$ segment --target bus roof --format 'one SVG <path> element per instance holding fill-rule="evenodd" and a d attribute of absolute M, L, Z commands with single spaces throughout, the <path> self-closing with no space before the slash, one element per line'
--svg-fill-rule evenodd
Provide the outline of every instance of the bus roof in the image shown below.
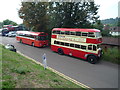
<path fill-rule="evenodd" d="M 45 32 L 38 32 L 26 31 L 17 31 L 17 33 L 26 34 L 37 36 Z"/>
<path fill-rule="evenodd" d="M 96 29 L 87 29 L 75 28 L 54 28 L 53 31 L 55 30 L 66 31 L 72 31 L 85 32 L 100 32 L 100 30 Z"/>

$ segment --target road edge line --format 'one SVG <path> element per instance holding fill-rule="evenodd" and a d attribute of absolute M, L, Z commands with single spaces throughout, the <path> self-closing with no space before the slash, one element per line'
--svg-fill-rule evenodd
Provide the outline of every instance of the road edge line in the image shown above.
<path fill-rule="evenodd" d="M 87 88 L 89 90 L 94 90 L 94 89 L 84 84 L 83 84 L 76 80 L 71 78 L 71 77 L 68 76 L 63 74 L 63 73 L 60 72 L 52 68 L 47 66 L 47 70 L 48 69 L 62 77 L 65 78 L 65 79 L 70 81 L 78 85 L 79 86 L 81 86 L 83 88 Z M 39 65 L 43 66 L 43 64 L 30 57 L 25 55 L 19 51 L 16 52 L 23 56 L 31 60 L 37 64 L 41 64 Z"/>

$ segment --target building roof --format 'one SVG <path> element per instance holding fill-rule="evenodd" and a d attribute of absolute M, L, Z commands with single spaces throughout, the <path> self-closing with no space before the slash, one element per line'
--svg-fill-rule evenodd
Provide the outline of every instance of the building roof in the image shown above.
<path fill-rule="evenodd" d="M 103 44 L 115 45 L 120 46 L 120 42 L 119 44 L 120 38 L 108 37 L 103 37 Z"/>

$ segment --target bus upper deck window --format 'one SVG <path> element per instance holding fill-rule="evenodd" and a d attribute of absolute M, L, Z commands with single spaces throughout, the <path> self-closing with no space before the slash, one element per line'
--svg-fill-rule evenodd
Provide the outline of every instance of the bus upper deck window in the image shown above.
<path fill-rule="evenodd" d="M 87 36 L 88 34 L 89 33 L 84 33 L 83 31 L 82 36 Z"/>
<path fill-rule="evenodd" d="M 56 31 L 51 32 L 54 34 L 56 34 Z"/>
<path fill-rule="evenodd" d="M 65 34 L 68 35 L 71 33 L 69 31 L 65 31 Z"/>
<path fill-rule="evenodd" d="M 56 31 L 56 34 L 60 34 L 60 31 Z"/>
<path fill-rule="evenodd" d="M 88 35 L 88 37 L 95 37 L 94 33 L 93 32 L 89 32 Z"/>
<path fill-rule="evenodd" d="M 61 34 L 65 34 L 65 32 L 63 31 L 61 31 Z"/>
<path fill-rule="evenodd" d="M 75 32 L 70 32 L 70 35 L 75 35 Z"/>
<path fill-rule="evenodd" d="M 81 36 L 81 32 L 76 32 L 76 36 Z"/>

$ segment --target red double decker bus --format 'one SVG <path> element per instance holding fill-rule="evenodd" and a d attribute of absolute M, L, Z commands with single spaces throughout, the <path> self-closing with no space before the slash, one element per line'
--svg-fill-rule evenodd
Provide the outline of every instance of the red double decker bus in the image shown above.
<path fill-rule="evenodd" d="M 16 40 L 20 42 L 21 43 L 23 43 L 28 44 L 33 46 L 40 47 L 48 46 L 48 34 L 43 32 L 38 32 L 24 31 L 17 31 L 17 33 Z"/>
<path fill-rule="evenodd" d="M 9 32 L 10 31 L 13 31 L 14 29 L 13 25 L 4 25 L 3 28 L 7 28 Z"/>
<path fill-rule="evenodd" d="M 60 54 L 65 54 L 76 57 L 84 59 L 93 64 L 94 64 L 98 61 L 101 56 L 101 51 L 102 51 L 100 47 L 99 47 L 102 42 L 102 37 L 100 33 L 100 30 L 94 29 L 85 29 L 69 28 L 55 28 L 52 30 L 51 43 L 51 50 L 59 53 Z"/>

